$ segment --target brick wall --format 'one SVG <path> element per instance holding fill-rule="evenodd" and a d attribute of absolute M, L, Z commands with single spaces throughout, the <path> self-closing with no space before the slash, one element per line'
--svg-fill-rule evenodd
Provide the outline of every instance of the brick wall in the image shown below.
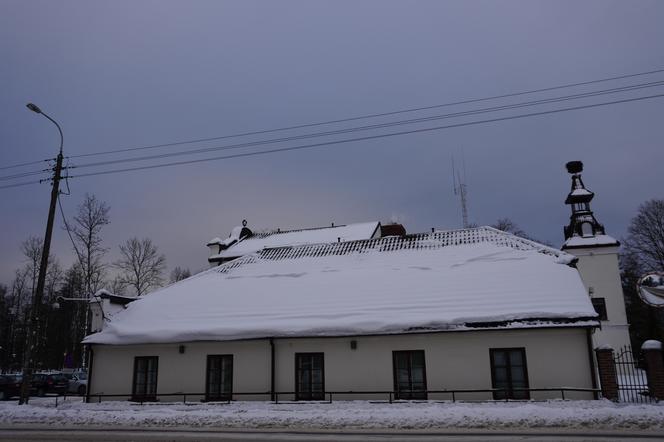
<path fill-rule="evenodd" d="M 618 401 L 619 399 L 618 385 L 616 372 L 613 353 L 613 349 L 609 348 L 599 348 L 595 350 L 596 354 L 600 384 L 602 392 L 602 396 L 607 399 L 614 401 Z"/>
<path fill-rule="evenodd" d="M 662 351 L 662 344 L 657 341 L 646 341 L 642 348 L 646 365 L 646 369 L 650 395 L 659 400 L 664 400 L 664 363 Z"/>

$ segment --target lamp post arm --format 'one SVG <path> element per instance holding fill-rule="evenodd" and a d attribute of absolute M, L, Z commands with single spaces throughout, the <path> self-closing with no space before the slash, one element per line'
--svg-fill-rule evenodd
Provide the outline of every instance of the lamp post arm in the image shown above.
<path fill-rule="evenodd" d="M 42 111 L 41 110 L 41 114 L 55 124 L 59 132 L 61 143 L 60 141 L 59 153 L 62 154 L 63 150 L 63 133 L 61 128 L 59 124 L 52 118 L 47 114 Z"/>

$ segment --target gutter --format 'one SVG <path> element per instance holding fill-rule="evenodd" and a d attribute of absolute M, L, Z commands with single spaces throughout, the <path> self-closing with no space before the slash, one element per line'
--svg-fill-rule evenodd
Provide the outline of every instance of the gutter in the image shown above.
<path fill-rule="evenodd" d="M 591 379 L 593 389 L 597 389 L 598 382 L 597 381 L 597 373 L 595 365 L 595 361 L 594 357 L 592 339 L 592 329 L 588 328 L 586 331 L 587 343 L 589 363 Z M 600 399 L 598 394 L 596 391 L 592 393 L 595 400 Z"/>
<path fill-rule="evenodd" d="M 269 338 L 271 357 L 271 367 L 270 374 L 271 372 L 270 389 L 270 393 L 271 401 L 275 401 L 275 351 L 274 338 Z"/>
<path fill-rule="evenodd" d="M 94 350 L 92 344 L 85 344 L 88 345 L 88 358 L 87 365 L 88 369 L 87 378 L 87 383 L 85 399 L 85 403 L 90 403 L 90 393 L 92 385 L 93 366 L 94 356 Z"/>

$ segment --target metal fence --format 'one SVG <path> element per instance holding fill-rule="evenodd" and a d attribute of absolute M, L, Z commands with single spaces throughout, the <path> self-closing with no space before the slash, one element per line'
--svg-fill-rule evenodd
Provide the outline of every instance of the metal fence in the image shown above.
<path fill-rule="evenodd" d="M 556 399 L 567 400 L 572 398 L 575 394 L 589 394 L 596 398 L 600 397 L 602 389 L 563 387 L 552 388 L 494 389 L 454 389 L 409 391 L 409 393 L 418 393 L 427 395 L 428 399 L 409 400 L 399 399 L 400 392 L 388 390 L 362 391 L 325 391 L 323 400 L 296 400 L 297 393 L 293 391 L 265 392 L 233 392 L 224 400 L 206 401 L 206 393 L 189 392 L 160 393 L 144 397 L 136 397 L 131 394 L 91 394 L 81 398 L 91 403 L 101 403 L 104 399 L 119 400 L 123 399 L 137 404 L 164 403 L 199 403 L 203 402 L 220 403 L 228 403 L 250 397 L 259 398 L 276 404 L 283 403 L 331 403 L 335 400 L 350 400 L 362 396 L 360 400 L 375 401 L 386 403 L 423 402 L 522 402 L 534 399 L 510 399 L 510 392 L 551 393 L 549 397 L 541 400 Z M 64 395 L 50 395 L 49 398 L 54 398 L 56 407 L 64 400 L 71 398 L 80 398 L 82 396 Z M 501 393 L 506 397 L 502 399 L 468 399 L 469 396 L 476 395 L 492 396 L 497 393 Z M 376 399 L 366 399 L 372 395 Z M 433 398 L 428 396 L 438 396 Z"/>
<path fill-rule="evenodd" d="M 649 392 L 647 376 L 645 369 L 643 368 L 643 362 L 634 356 L 631 346 L 625 346 L 614 354 L 614 361 L 618 386 L 619 399 L 621 402 L 644 403 L 654 402 L 655 400 Z"/>

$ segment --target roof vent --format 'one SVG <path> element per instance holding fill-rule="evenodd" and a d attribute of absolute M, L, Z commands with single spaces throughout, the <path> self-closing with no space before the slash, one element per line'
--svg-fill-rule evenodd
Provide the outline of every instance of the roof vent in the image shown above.
<path fill-rule="evenodd" d="M 253 232 L 247 227 L 247 220 L 243 218 L 242 223 L 242 228 L 240 232 L 239 237 L 238 239 L 241 240 L 245 238 L 253 236 Z"/>

